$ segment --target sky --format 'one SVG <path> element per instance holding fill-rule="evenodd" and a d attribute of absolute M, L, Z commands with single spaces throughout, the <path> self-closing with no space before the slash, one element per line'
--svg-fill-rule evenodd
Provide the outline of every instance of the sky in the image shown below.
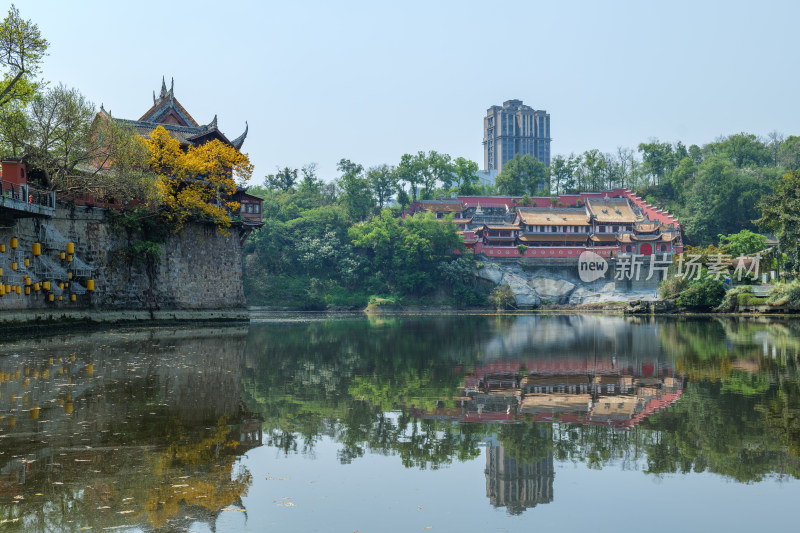
<path fill-rule="evenodd" d="M 47 81 L 77 88 L 99 107 L 102 103 L 115 117 L 137 119 L 152 105 L 152 91 L 174 78 L 174 95 L 201 125 L 217 116 L 220 129 L 232 140 L 249 124 L 249 135 L 243 147 L 256 167 L 251 184 L 261 184 L 265 175 L 285 166 L 297 168 L 314 161 L 323 180 L 335 179 L 337 162 L 343 157 L 364 165 L 397 164 L 402 154 L 433 150 L 474 160 L 483 168 L 482 127 L 487 108 L 513 98 L 551 114 L 552 154 L 578 153 L 594 148 L 608 153 L 654 139 L 700 145 L 743 131 L 765 136 L 774 131 L 787 135 L 800 134 L 796 26 L 800 16 L 800 1 L 692 1 L 688 2 L 502 1 L 303 2 L 239 1 L 227 2 L 17 0 L 21 16 L 36 23 L 51 45 L 41 73 Z"/>

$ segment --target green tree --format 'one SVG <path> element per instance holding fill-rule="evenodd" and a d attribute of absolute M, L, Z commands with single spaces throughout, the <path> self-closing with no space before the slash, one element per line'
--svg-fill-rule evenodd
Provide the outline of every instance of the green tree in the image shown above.
<path fill-rule="evenodd" d="M 298 175 L 298 169 L 292 169 L 287 166 L 282 169 L 278 168 L 275 174 L 270 174 L 265 177 L 265 183 L 269 188 L 285 191 L 293 189 L 297 183 Z"/>
<path fill-rule="evenodd" d="M 720 246 L 724 252 L 734 257 L 753 254 L 764 250 L 766 246 L 766 237 L 746 229 L 735 234 L 725 235 L 719 235 L 720 242 Z"/>
<path fill-rule="evenodd" d="M 342 174 L 338 180 L 338 185 L 343 190 L 342 201 L 352 220 L 363 220 L 369 215 L 374 206 L 374 200 L 368 179 L 364 174 L 364 170 L 362 165 L 354 163 L 346 159 L 341 159 L 336 167 Z"/>
<path fill-rule="evenodd" d="M 398 181 L 408 184 L 412 202 L 416 202 L 419 184 L 423 183 L 423 175 L 420 163 L 419 158 L 408 154 L 403 154 L 396 171 Z"/>
<path fill-rule="evenodd" d="M 6 17 L 0 25 L 0 64 L 4 69 L 3 78 L 0 82 L 0 108 L 13 101 L 25 102 L 33 96 L 35 85 L 34 76 L 38 73 L 40 65 L 49 44 L 47 40 L 42 37 L 37 25 L 30 20 L 23 20 L 20 16 L 18 9 L 12 4 Z"/>
<path fill-rule="evenodd" d="M 773 194 L 764 197 L 760 202 L 759 207 L 762 216 L 757 222 L 760 228 L 776 233 L 780 239 L 779 247 L 782 252 L 787 254 L 790 264 L 790 268 L 796 271 L 800 265 L 800 212 L 800 171 L 790 171 L 785 174 L 781 183 L 777 185 Z"/>
<path fill-rule="evenodd" d="M 478 178 L 477 174 L 479 169 L 477 163 L 459 156 L 454 161 L 454 184 L 459 194 L 464 195 L 471 195 L 475 193 Z"/>
<path fill-rule="evenodd" d="M 520 196 L 527 193 L 535 196 L 540 190 L 546 188 L 546 168 L 543 163 L 536 158 L 527 154 L 522 156 L 516 154 L 514 158 L 508 161 L 503 167 L 503 169 L 496 179 L 496 186 L 501 194 L 516 196 Z"/>
<path fill-rule="evenodd" d="M 379 209 L 383 209 L 385 205 L 396 191 L 397 187 L 397 176 L 394 168 L 384 164 L 370 168 L 367 172 L 367 179 L 372 190 L 377 198 Z"/>
<path fill-rule="evenodd" d="M 773 157 L 769 149 L 764 142 L 754 135 L 743 132 L 729 136 L 718 141 L 707 145 L 704 150 L 708 155 L 720 157 L 727 159 L 738 168 L 743 168 L 749 166 L 756 166 L 761 167 L 769 164 L 773 161 Z"/>
<path fill-rule="evenodd" d="M 777 151 L 777 155 L 778 163 L 787 170 L 792 171 L 800 170 L 800 136 L 790 136 L 781 143 Z"/>
<path fill-rule="evenodd" d="M 730 161 L 716 157 L 706 158 L 699 166 L 689 193 L 684 215 L 685 227 L 688 239 L 693 244 L 709 244 L 715 241 L 718 235 L 734 233 L 754 227 L 752 221 L 758 217 L 757 205 L 763 195 L 770 190 L 770 183 L 757 174 L 737 169 Z"/>

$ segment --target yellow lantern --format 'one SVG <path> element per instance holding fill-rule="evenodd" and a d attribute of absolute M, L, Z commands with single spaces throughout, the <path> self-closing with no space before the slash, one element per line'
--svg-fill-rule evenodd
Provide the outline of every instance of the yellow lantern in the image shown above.
<path fill-rule="evenodd" d="M 3 296 L 5 293 L 5 287 L 4 285 L 0 285 L 0 296 Z"/>
<path fill-rule="evenodd" d="M 28 258 L 26 258 L 25 257 L 24 262 L 25 267 L 29 267 L 30 266 L 30 262 Z"/>
<path fill-rule="evenodd" d="M 50 281 L 44 281 L 42 285 L 45 291 L 46 290 L 50 291 Z"/>
<path fill-rule="evenodd" d="M 5 286 L 5 292 L 8 293 L 12 292 L 11 285 L 7 284 Z"/>
<path fill-rule="evenodd" d="M 5 244 L 0 244 L 0 253 L 4 253 L 6 251 L 6 247 Z"/>
<path fill-rule="evenodd" d="M 18 245 L 18 240 L 16 237 L 12 237 L 10 241 L 10 245 L 12 249 L 16 249 Z"/>
<path fill-rule="evenodd" d="M 87 281 L 86 287 L 88 291 L 94 291 L 95 287 L 94 280 L 90 279 Z"/>
<path fill-rule="evenodd" d="M 64 288 L 64 283 L 59 283 L 59 287 L 62 291 Z"/>
<path fill-rule="evenodd" d="M 20 286 L 16 286 L 15 291 L 17 295 L 20 295 L 22 291 L 22 287 Z"/>
<path fill-rule="evenodd" d="M 53 302 L 54 300 L 54 296 L 51 292 L 49 295 L 48 293 L 48 300 L 49 302 Z"/>
<path fill-rule="evenodd" d="M 67 257 L 66 256 L 65 252 L 61 252 L 60 255 L 60 259 L 63 260 Z"/>
<path fill-rule="evenodd" d="M 68 272 L 68 279 L 72 280 L 73 276 L 72 272 Z M 1 272 L 0 274 L 1 276 Z"/>
<path fill-rule="evenodd" d="M 3 270 L 1 266 L 0 268 L 0 276 L 4 275 L 3 274 Z"/>
<path fill-rule="evenodd" d="M 62 301 L 63 300 L 63 296 L 59 295 L 58 298 L 59 301 Z"/>
<path fill-rule="evenodd" d="M 40 408 L 37 406 L 35 406 L 31 408 L 30 413 L 30 418 L 34 420 L 38 419 L 39 418 L 39 414 Z"/>
<path fill-rule="evenodd" d="M 71 255 L 67 255 L 67 260 L 68 262 L 72 262 L 73 260 L 73 256 Z"/>
<path fill-rule="evenodd" d="M 30 295 L 31 293 L 31 288 L 30 286 L 26 286 L 25 289 L 25 293 L 26 295 Z"/>
<path fill-rule="evenodd" d="M 75 302 L 76 300 L 76 296 L 75 294 L 71 294 L 70 296 L 70 300 L 71 302 Z"/>
<path fill-rule="evenodd" d="M 40 256 L 41 254 L 41 243 L 35 242 L 32 246 L 32 252 L 33 256 Z"/>
<path fill-rule="evenodd" d="M 34 291 L 38 292 L 40 289 L 39 283 L 34 283 L 33 285 Z"/>
<path fill-rule="evenodd" d="M 18 268 L 18 263 L 16 262 L 12 262 L 11 267 L 12 265 L 12 270 L 16 271 Z"/>
<path fill-rule="evenodd" d="M 68 254 L 74 254 L 74 244 L 73 242 L 69 242 L 67 243 L 66 252 Z"/>

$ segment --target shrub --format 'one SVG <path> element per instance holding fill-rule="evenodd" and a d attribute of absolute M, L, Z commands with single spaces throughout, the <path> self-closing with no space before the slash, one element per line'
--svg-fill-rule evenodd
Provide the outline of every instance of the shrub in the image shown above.
<path fill-rule="evenodd" d="M 502 285 L 498 285 L 491 293 L 488 298 L 489 303 L 495 306 L 498 310 L 514 308 L 516 307 L 516 300 L 510 287 L 507 283 Z"/>
<path fill-rule="evenodd" d="M 523 244 L 520 244 L 516 246 L 516 247 L 521 255 L 524 255 L 528 248 L 528 246 Z"/>
<path fill-rule="evenodd" d="M 795 310 L 800 308 L 800 282 L 796 281 L 789 283 L 777 284 L 770 290 L 767 296 L 767 304 L 774 306 L 784 306 Z"/>
<path fill-rule="evenodd" d="M 728 290 L 725 294 L 717 310 L 723 312 L 736 312 L 741 306 L 761 305 L 766 303 L 766 298 L 754 296 L 752 293 L 752 287 L 748 285 L 741 285 Z"/>
<path fill-rule="evenodd" d="M 681 291 L 677 299 L 677 303 L 682 306 L 707 309 L 719 307 L 722 302 L 725 295 L 725 290 L 721 281 L 704 278 L 703 279 L 691 281 L 685 289 Z"/>
<path fill-rule="evenodd" d="M 689 282 L 685 277 L 677 276 L 672 276 L 662 281 L 659 286 L 659 294 L 662 299 L 675 299 L 688 286 Z"/>

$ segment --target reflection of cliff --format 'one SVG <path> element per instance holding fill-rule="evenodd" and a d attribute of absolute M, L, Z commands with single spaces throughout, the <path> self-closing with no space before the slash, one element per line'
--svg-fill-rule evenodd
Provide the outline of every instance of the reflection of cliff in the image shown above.
<path fill-rule="evenodd" d="M 530 462 L 516 459 L 507 455 L 504 446 L 492 441 L 486 449 L 486 492 L 491 504 L 496 507 L 506 507 L 509 513 L 518 514 L 529 508 L 534 507 L 538 504 L 549 503 L 553 501 L 554 463 L 552 451 L 548 451 L 546 457 Z"/>
<path fill-rule="evenodd" d="M 112 334 L 98 333 L 0 345 L 0 435 L 4 453 L 0 457 L 0 512 L 25 522 L 34 516 L 45 517 L 50 525 L 43 530 L 60 530 L 69 523 L 95 528 L 141 525 L 178 527 L 177 516 L 189 515 L 212 521 L 224 506 L 235 505 L 249 484 L 249 473 L 235 469 L 237 455 L 260 443 L 260 421 L 241 419 L 241 368 L 246 332 L 244 328 L 210 328 L 202 330 L 153 329 Z M 14 503 L 16 494 L 25 498 Z"/>
<path fill-rule="evenodd" d="M 494 334 L 481 342 L 478 348 L 486 360 L 534 357 L 545 355 L 549 357 L 559 357 L 596 352 L 602 356 L 632 357 L 638 354 L 646 354 L 651 357 L 656 357 L 663 353 L 658 342 L 658 324 L 640 324 L 632 328 L 628 318 L 587 315 L 565 316 L 522 315 L 510 317 L 498 317 Z"/>
<path fill-rule="evenodd" d="M 455 406 L 445 406 L 443 401 L 434 409 L 413 409 L 412 414 L 417 417 L 469 422 L 512 422 L 523 419 L 538 421 L 557 421 L 579 424 L 601 424 L 623 429 L 635 426 L 651 414 L 676 402 L 682 394 L 682 380 L 676 375 L 672 364 L 645 357 L 639 360 L 580 356 L 575 355 L 566 359 L 558 359 L 543 357 L 520 360 L 495 361 L 477 367 L 465 377 L 463 395 L 455 399 Z"/>

